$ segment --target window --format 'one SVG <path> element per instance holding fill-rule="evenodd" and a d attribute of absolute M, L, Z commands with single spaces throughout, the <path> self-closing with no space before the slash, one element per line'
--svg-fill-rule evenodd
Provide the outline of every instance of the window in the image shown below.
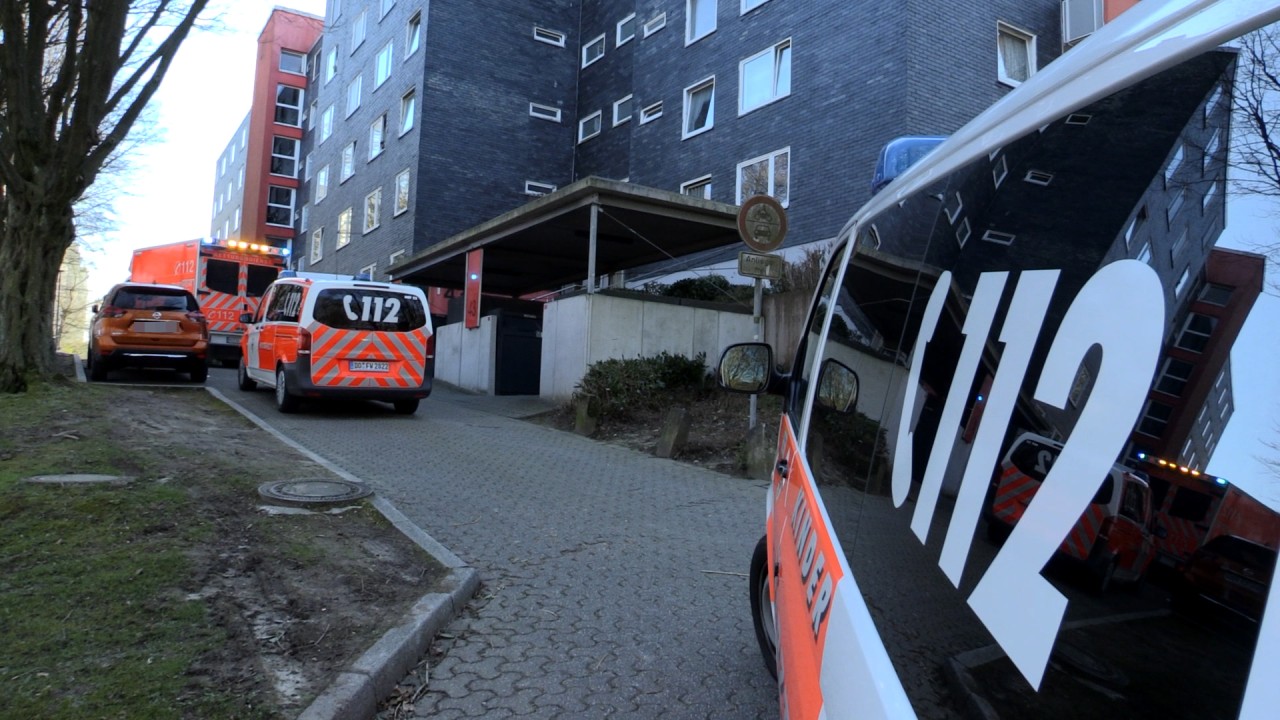
<path fill-rule="evenodd" d="M 533 31 L 533 36 L 535 40 L 555 46 L 560 47 L 565 47 L 566 35 L 561 32 L 545 28 L 534 26 Z"/>
<path fill-rule="evenodd" d="M 367 10 L 362 10 L 353 23 L 351 30 L 351 42 L 352 46 L 350 51 L 352 55 L 364 41 L 366 36 L 366 32 Z"/>
<path fill-rule="evenodd" d="M 314 195 L 313 200 L 313 204 L 317 204 L 327 196 L 329 176 L 329 166 L 326 165 L 316 172 L 316 177 L 313 189 Z"/>
<path fill-rule="evenodd" d="M 338 233 L 335 248 L 340 249 L 349 244 L 351 240 L 351 226 L 353 209 L 348 207 L 339 214 L 338 219 Z"/>
<path fill-rule="evenodd" d="M 362 82 L 362 74 L 358 74 L 347 87 L 347 95 L 346 116 L 349 117 L 361 106 Z"/>
<path fill-rule="evenodd" d="M 681 194 L 708 200 L 712 199 L 712 175 L 706 175 L 681 184 L 680 189 Z"/>
<path fill-rule="evenodd" d="M 353 141 L 344 147 L 341 153 L 340 170 L 340 182 L 344 182 L 354 174 L 354 156 L 356 143 Z"/>
<path fill-rule="evenodd" d="M 1147 218 L 1147 211 L 1144 204 L 1137 212 L 1126 228 L 1124 236 L 1126 247 L 1130 247 L 1133 239 L 1146 222 Z"/>
<path fill-rule="evenodd" d="M 558 108 L 531 102 L 529 106 L 529 115 L 533 117 L 560 123 L 561 117 L 561 110 Z"/>
<path fill-rule="evenodd" d="M 616 47 L 620 47 L 634 38 L 636 30 L 636 17 L 635 13 L 631 13 L 618 22 L 616 26 Z"/>
<path fill-rule="evenodd" d="M 1220 129 L 1216 129 L 1205 148 L 1202 160 L 1202 175 L 1208 175 L 1213 160 L 1221 146 L 1221 138 Z"/>
<path fill-rule="evenodd" d="M 237 188 L 242 188 L 243 184 L 245 171 L 245 167 L 241 166 L 239 169 L 237 184 Z"/>
<path fill-rule="evenodd" d="M 376 58 L 375 71 L 375 89 L 383 84 L 390 77 L 393 59 L 393 44 L 388 42 L 379 52 Z"/>
<path fill-rule="evenodd" d="M 323 143 L 327 138 L 331 136 L 333 128 L 334 108 L 331 104 L 330 106 L 326 108 L 322 114 L 320 126 L 319 142 Z"/>
<path fill-rule="evenodd" d="M 1188 235 L 1188 229 L 1184 227 L 1170 247 L 1170 264 L 1173 265 L 1176 261 L 1178 256 L 1186 246 Z"/>
<path fill-rule="evenodd" d="M 368 159 L 372 160 L 383 152 L 385 148 L 385 131 L 386 127 L 387 115 L 383 114 L 376 119 L 370 126 L 369 135 L 369 150 Z"/>
<path fill-rule="evenodd" d="M 640 123 L 645 124 L 657 119 L 662 115 L 663 109 L 662 102 L 660 101 L 643 108 L 641 111 Z"/>
<path fill-rule="evenodd" d="M 268 191 L 268 205 L 266 215 L 266 224 L 292 227 L 294 200 L 294 192 L 293 188 L 271 185 Z"/>
<path fill-rule="evenodd" d="M 558 188 L 552 184 L 535 181 L 526 180 L 524 191 L 526 195 L 541 196 L 555 191 Z"/>
<path fill-rule="evenodd" d="M 1185 159 L 1185 144 L 1179 144 L 1165 169 L 1164 177 L 1165 181 L 1165 187 L 1168 188 L 1178 170 Z"/>
<path fill-rule="evenodd" d="M 1036 37 L 1031 34 L 1001 22 L 997 24 L 997 45 L 998 67 L 997 77 L 1000 83 L 1015 87 L 1030 77 L 1036 70 Z"/>
<path fill-rule="evenodd" d="M 1207 344 L 1216 324 L 1216 318 L 1196 313 L 1190 313 L 1186 320 L 1176 342 L 1177 347 L 1198 353 L 1203 351 Z"/>
<path fill-rule="evenodd" d="M 741 14 L 745 14 L 751 10 L 762 5 L 769 0 L 741 0 Z"/>
<path fill-rule="evenodd" d="M 313 83 L 319 80 L 319 72 L 321 64 L 321 57 L 317 54 L 315 55 L 308 55 L 306 63 L 310 73 L 310 79 Z"/>
<path fill-rule="evenodd" d="M 666 21 L 666 15 L 665 12 L 652 18 L 643 25 L 643 36 L 647 38 L 654 33 L 664 28 Z"/>
<path fill-rule="evenodd" d="M 381 202 L 382 190 L 379 186 L 366 196 L 365 201 L 363 232 L 367 233 L 375 229 L 380 226 Z"/>
<path fill-rule="evenodd" d="M 1006 156 L 1000 155 L 997 160 L 993 160 L 992 177 L 994 187 L 999 187 L 1008 174 L 1008 169 Z"/>
<path fill-rule="evenodd" d="M 602 34 L 584 45 L 582 51 L 582 60 L 581 67 L 585 68 L 603 57 L 605 50 L 605 35 Z"/>
<path fill-rule="evenodd" d="M 686 45 L 696 41 L 716 30 L 716 13 L 718 0 L 686 0 Z"/>
<path fill-rule="evenodd" d="M 397 216 L 407 211 L 409 207 L 410 197 L 410 169 L 405 169 L 398 174 L 395 179 L 395 190 L 393 215 Z"/>
<path fill-rule="evenodd" d="M 301 210 L 301 216 L 299 224 L 299 230 L 304 233 L 306 232 L 309 220 L 309 212 L 310 206 L 305 204 Z M 239 225 L 238 220 L 234 228 L 238 229 Z"/>
<path fill-rule="evenodd" d="M 395 0 L 381 0 L 380 18 L 385 16 L 395 4 Z"/>
<path fill-rule="evenodd" d="M 310 248 L 310 261 L 313 265 L 321 261 L 323 257 L 323 227 L 312 230 Z"/>
<path fill-rule="evenodd" d="M 411 89 L 402 96 L 400 106 L 400 124 L 399 135 L 403 135 L 413 129 L 415 123 L 416 109 L 416 95 L 415 91 Z"/>
<path fill-rule="evenodd" d="M 1194 365 L 1188 362 L 1174 358 L 1168 358 L 1157 381 L 1155 389 L 1160 392 L 1176 397 L 1181 395 L 1185 388 L 1194 369 Z"/>
<path fill-rule="evenodd" d="M 394 265 L 402 259 L 407 252 L 404 250 L 398 250 L 390 254 L 389 259 L 389 264 Z M 436 290 L 439 292 L 439 289 Z"/>
<path fill-rule="evenodd" d="M 279 69 L 282 71 L 302 75 L 306 75 L 306 55 L 286 50 L 281 50 Z"/>
<path fill-rule="evenodd" d="M 315 129 L 316 119 L 318 112 L 318 102 L 313 100 L 310 105 L 306 115 L 307 121 L 307 129 L 310 131 Z"/>
<path fill-rule="evenodd" d="M 421 12 L 415 14 L 409 19 L 406 29 L 406 47 L 405 54 L 406 58 L 415 53 L 419 48 L 421 41 Z"/>
<path fill-rule="evenodd" d="M 374 277 L 376 270 L 376 263 L 365 266 L 359 270 L 359 274 L 372 280 Z"/>
<path fill-rule="evenodd" d="M 1218 185 L 1217 182 L 1213 182 L 1205 193 L 1202 199 L 1202 213 L 1207 213 L 1210 205 L 1214 199 L 1218 189 Z"/>
<path fill-rule="evenodd" d="M 241 207 L 236 207 L 233 222 L 233 229 L 239 230 L 240 226 L 241 218 Z M 303 220 L 304 225 L 306 221 L 306 207 L 304 207 Z"/>
<path fill-rule="evenodd" d="M 304 170 L 304 180 L 309 181 L 313 178 L 314 173 L 313 169 L 314 157 L 314 152 L 310 152 L 306 157 L 303 164 Z"/>
<path fill-rule="evenodd" d="M 601 125 L 602 111 L 596 111 L 581 120 L 579 124 L 578 140 L 579 144 L 599 134 L 601 130 Z"/>
<path fill-rule="evenodd" d="M 1149 264 L 1152 257 L 1151 247 L 1149 243 L 1143 243 L 1143 244 L 1136 257 L 1138 261 L 1147 263 Z"/>
<path fill-rule="evenodd" d="M 1190 277 L 1189 268 L 1184 268 L 1184 269 L 1174 289 L 1175 294 L 1175 298 L 1180 298 L 1188 283 Z"/>
<path fill-rule="evenodd" d="M 714 99 L 715 79 L 711 77 L 684 89 L 684 113 L 683 138 L 688 138 L 711 129 L 714 125 Z"/>
<path fill-rule="evenodd" d="M 336 76 L 337 68 L 337 47 L 328 50 L 326 56 L 324 74 L 324 81 L 326 84 Z"/>
<path fill-rule="evenodd" d="M 1142 418 L 1138 424 L 1137 432 L 1154 437 L 1161 437 L 1165 430 L 1172 413 L 1172 407 L 1156 401 L 1148 401 L 1147 407 Z"/>
<path fill-rule="evenodd" d="M 1203 302 L 1218 306 L 1226 306 L 1233 291 L 1231 287 L 1213 284 L 1206 284 L 1201 290 L 1199 294 L 1198 299 Z"/>
<path fill-rule="evenodd" d="M 280 84 L 277 88 L 276 105 L 274 122 L 294 127 L 301 127 L 301 115 L 303 104 L 303 89 Z"/>
<path fill-rule="evenodd" d="M 791 88 L 791 40 L 786 40 L 741 62 L 739 68 L 740 81 L 739 98 L 739 115 L 744 114 L 788 95 Z"/>
<path fill-rule="evenodd" d="M 297 178 L 297 156 L 299 152 L 299 140 L 275 135 L 272 142 L 272 154 L 269 169 L 270 174 L 293 178 Z"/>
<path fill-rule="evenodd" d="M 1171 200 L 1166 212 L 1166 217 L 1169 227 L 1172 228 L 1172 224 L 1175 217 L 1185 202 L 1186 187 L 1178 187 Z"/>
<path fill-rule="evenodd" d="M 744 200 L 755 195 L 770 195 L 779 201 L 785 208 L 789 203 L 789 147 L 763 156 L 749 160 L 737 166 L 737 182 L 736 203 L 740 205 Z"/>
<path fill-rule="evenodd" d="M 632 101 L 633 95 L 630 94 L 613 103 L 613 118 L 612 123 L 614 127 L 629 121 L 632 115 Z"/>

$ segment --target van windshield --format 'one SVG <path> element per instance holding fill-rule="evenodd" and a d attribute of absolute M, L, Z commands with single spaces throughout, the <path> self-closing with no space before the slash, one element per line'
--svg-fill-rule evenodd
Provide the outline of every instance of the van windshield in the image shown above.
<path fill-rule="evenodd" d="M 408 332 L 426 326 L 426 313 L 420 298 L 414 294 L 381 289 L 353 287 L 349 288 L 333 288 L 322 290 L 317 297 L 314 310 L 314 318 L 322 324 L 340 329 L 382 331 L 387 332 Z"/>

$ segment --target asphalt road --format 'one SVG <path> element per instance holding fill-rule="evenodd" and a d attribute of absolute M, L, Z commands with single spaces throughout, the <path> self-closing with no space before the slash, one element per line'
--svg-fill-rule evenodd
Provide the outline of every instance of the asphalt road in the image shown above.
<path fill-rule="evenodd" d="M 431 662 L 428 690 L 416 704 L 414 717 L 446 720 L 465 717 L 604 718 L 771 718 L 778 714 L 774 683 L 761 662 L 750 617 L 746 573 L 753 546 L 763 530 L 765 483 L 734 478 L 596 442 L 495 413 L 508 406 L 505 399 L 478 398 L 439 387 L 414 416 L 398 416 L 382 403 L 308 404 L 300 415 L 279 414 L 268 391 L 240 392 L 232 370 L 212 369 L 208 382 L 305 447 L 368 482 L 424 530 L 479 570 L 484 584 L 469 610 L 445 628 L 437 647 L 445 653 Z"/>

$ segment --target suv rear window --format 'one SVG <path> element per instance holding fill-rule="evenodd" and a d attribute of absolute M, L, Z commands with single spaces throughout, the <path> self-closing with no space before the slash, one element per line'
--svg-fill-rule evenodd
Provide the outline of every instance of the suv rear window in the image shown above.
<path fill-rule="evenodd" d="M 111 305 L 123 309 L 173 310 L 180 311 L 199 311 L 198 303 L 192 295 L 184 290 L 178 289 L 144 288 L 122 288 L 117 293 Z"/>
<path fill-rule="evenodd" d="M 316 320 L 325 325 L 340 329 L 406 332 L 423 327 L 426 323 L 426 313 L 421 301 L 416 295 L 388 290 L 355 287 L 351 288 L 333 288 L 322 290 L 317 297 L 313 313 Z"/>

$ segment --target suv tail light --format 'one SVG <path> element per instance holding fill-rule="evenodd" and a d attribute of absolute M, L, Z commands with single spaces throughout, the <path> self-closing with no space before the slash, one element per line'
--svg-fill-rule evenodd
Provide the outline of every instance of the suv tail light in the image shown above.
<path fill-rule="evenodd" d="M 202 339 L 207 341 L 209 337 L 208 323 L 205 315 L 199 311 L 191 311 L 186 313 L 186 318 L 190 321 L 198 323 L 201 328 L 201 333 Z"/>
<path fill-rule="evenodd" d="M 434 359 L 436 340 L 434 332 L 427 337 L 425 355 L 428 360 Z"/>
<path fill-rule="evenodd" d="M 119 318 L 125 316 L 125 311 L 119 307 L 108 305 L 102 307 L 100 311 L 103 317 L 108 318 Z"/>
<path fill-rule="evenodd" d="M 299 328 L 298 333 L 298 353 L 311 353 L 312 336 L 309 330 L 305 328 Z"/>

